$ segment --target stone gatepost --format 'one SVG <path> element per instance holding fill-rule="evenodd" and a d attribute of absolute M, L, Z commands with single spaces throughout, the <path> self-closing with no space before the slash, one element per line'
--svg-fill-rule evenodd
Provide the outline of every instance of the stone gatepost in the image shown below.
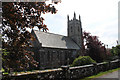
<path fill-rule="evenodd" d="M 69 75 L 70 77 L 69 70 L 69 66 L 61 66 L 61 67 L 63 71 L 63 77 L 62 75 L 63 79 L 68 80 L 70 79 Z"/>
<path fill-rule="evenodd" d="M 109 70 L 111 70 L 112 66 L 111 68 L 111 61 L 108 62 L 109 66 Z"/>
<path fill-rule="evenodd" d="M 93 63 L 95 74 L 99 73 L 98 72 L 98 68 L 96 63 Z"/>

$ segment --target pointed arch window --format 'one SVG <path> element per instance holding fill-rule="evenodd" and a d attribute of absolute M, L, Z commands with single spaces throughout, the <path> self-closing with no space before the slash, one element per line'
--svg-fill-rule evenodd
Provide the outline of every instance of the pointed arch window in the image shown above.
<path fill-rule="evenodd" d="M 72 25 L 71 27 L 71 33 L 72 31 Z"/>
<path fill-rule="evenodd" d="M 78 33 L 80 30 L 79 25 L 78 27 Z"/>
<path fill-rule="evenodd" d="M 47 56 L 48 62 L 50 59 L 50 52 L 48 51 Z"/>

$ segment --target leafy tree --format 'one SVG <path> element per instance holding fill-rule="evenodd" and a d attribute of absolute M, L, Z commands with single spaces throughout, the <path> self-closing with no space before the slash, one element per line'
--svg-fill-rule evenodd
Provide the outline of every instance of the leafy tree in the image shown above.
<path fill-rule="evenodd" d="M 87 32 L 83 32 L 83 37 L 85 41 L 85 45 L 86 51 L 87 54 L 85 55 L 88 55 L 93 59 L 98 62 L 99 62 L 103 61 L 106 57 L 106 49 L 104 44 L 102 42 L 101 44 L 101 40 L 100 42 L 97 36 L 93 36 L 89 33 Z"/>
<path fill-rule="evenodd" d="M 110 51 L 113 57 L 114 56 L 119 56 L 120 54 L 120 45 L 115 46 L 117 47 L 112 47 L 111 51 Z"/>
<path fill-rule="evenodd" d="M 32 52 L 27 50 L 27 48 L 31 45 L 29 41 L 30 39 L 33 40 L 34 40 L 34 38 L 30 33 L 30 32 L 25 29 L 30 28 L 30 29 L 34 28 L 36 25 L 39 29 L 43 29 L 43 31 L 47 31 L 48 30 L 47 26 L 43 23 L 44 19 L 41 15 L 42 14 L 50 13 L 55 14 L 57 11 L 53 4 L 48 4 L 48 5 L 44 2 L 9 2 L 7 3 L 3 2 L 2 5 L 3 14 L 2 12 L 3 21 L 2 24 L 3 24 L 2 31 L 2 48 L 6 50 L 7 50 L 8 53 L 7 54 L 2 56 L 4 60 L 3 63 L 4 69 L 5 67 L 8 72 L 10 68 L 15 71 L 19 69 L 20 70 L 22 70 L 29 67 L 29 64 L 31 64 L 37 67 L 37 65 L 38 63 L 33 59 L 32 54 L 35 54 Z"/>

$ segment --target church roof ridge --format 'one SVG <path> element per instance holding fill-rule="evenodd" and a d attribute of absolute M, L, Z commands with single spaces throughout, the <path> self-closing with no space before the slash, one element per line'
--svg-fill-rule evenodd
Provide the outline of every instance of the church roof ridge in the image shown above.
<path fill-rule="evenodd" d="M 41 32 L 48 34 L 51 34 L 61 36 L 67 37 L 67 36 L 60 34 L 58 34 L 50 32 L 46 32 L 40 31 Z M 39 30 L 35 30 L 33 31 L 38 31 L 39 32 Z"/>

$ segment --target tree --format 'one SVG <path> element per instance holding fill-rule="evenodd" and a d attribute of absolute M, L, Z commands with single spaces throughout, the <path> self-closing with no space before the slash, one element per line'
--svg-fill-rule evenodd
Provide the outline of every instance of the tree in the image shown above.
<path fill-rule="evenodd" d="M 41 14 L 43 14 L 51 12 L 53 14 L 55 14 L 57 11 L 53 4 L 48 4 L 48 5 L 44 2 L 9 2 L 7 3 L 3 2 L 2 5 L 3 15 L 2 13 L 3 20 L 2 25 L 3 23 L 2 32 L 2 48 L 6 50 L 8 52 L 7 54 L 2 56 L 4 60 L 3 63 L 4 69 L 5 67 L 8 72 L 10 69 L 10 68 L 15 71 L 19 69 L 20 70 L 22 70 L 29 67 L 29 64 L 32 64 L 37 67 L 37 65 L 38 63 L 33 59 L 32 54 L 35 54 L 32 52 L 27 50 L 26 48 L 30 47 L 31 43 L 30 45 L 29 39 L 34 40 L 34 38 L 30 33 L 30 32 L 25 29 L 28 28 L 33 29 L 36 25 L 39 29 L 43 29 L 43 31 L 44 31 L 48 30 L 47 26 L 43 23 L 44 19 L 45 18 L 41 17 Z"/>
<path fill-rule="evenodd" d="M 117 47 L 112 47 L 112 49 L 110 51 L 113 57 L 114 56 L 120 56 L 120 45 L 115 46 Z"/>
<path fill-rule="evenodd" d="M 101 40 L 100 42 L 97 36 L 93 36 L 89 34 L 91 33 L 85 32 L 83 32 L 83 37 L 85 41 L 86 52 L 87 54 L 85 55 L 88 55 L 93 59 L 98 62 L 99 62 L 103 61 L 106 57 L 106 49 L 104 44 L 102 42 L 101 44 Z"/>

